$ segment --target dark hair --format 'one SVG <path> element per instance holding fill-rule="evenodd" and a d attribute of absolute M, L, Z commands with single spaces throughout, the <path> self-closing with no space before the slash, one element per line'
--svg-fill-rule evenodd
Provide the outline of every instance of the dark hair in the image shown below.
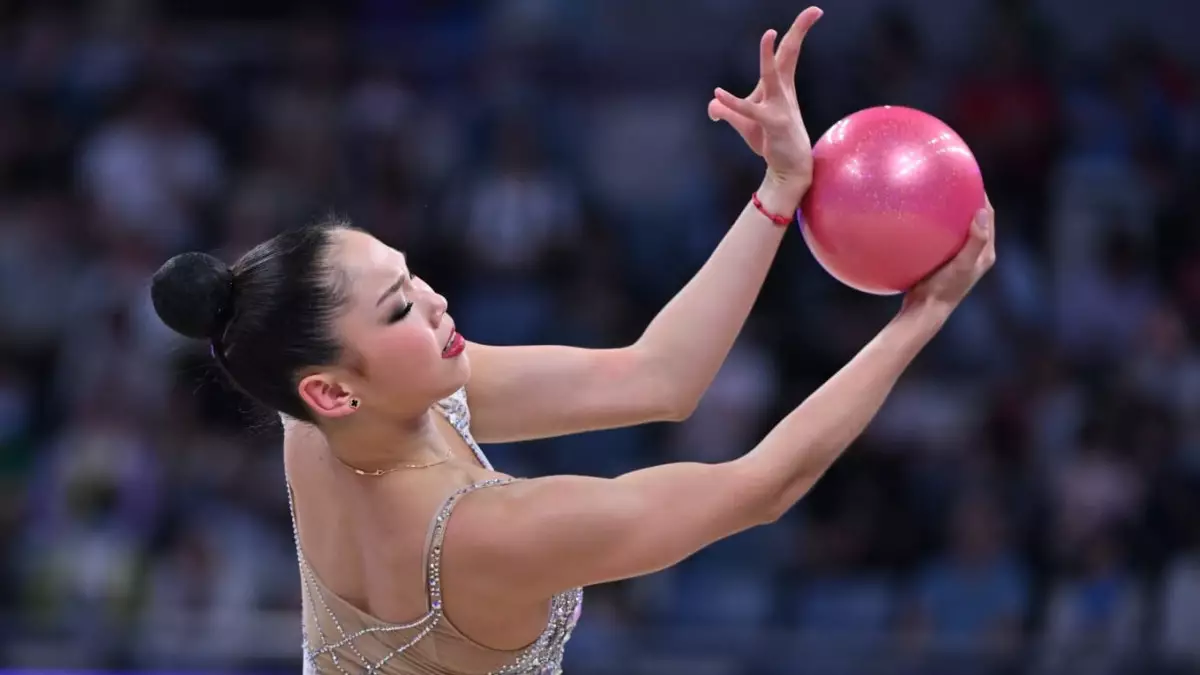
<path fill-rule="evenodd" d="M 151 295 L 157 314 L 166 325 L 186 337 L 209 340 L 215 361 L 236 387 L 263 405 L 298 419 L 311 422 L 315 419 L 297 393 L 298 375 L 306 367 L 336 364 L 342 351 L 331 324 L 347 298 L 342 275 L 327 262 L 335 231 L 353 229 L 344 222 L 332 219 L 280 234 L 248 251 L 231 267 L 209 254 L 192 252 L 178 255 L 167 261 L 153 276 Z"/>

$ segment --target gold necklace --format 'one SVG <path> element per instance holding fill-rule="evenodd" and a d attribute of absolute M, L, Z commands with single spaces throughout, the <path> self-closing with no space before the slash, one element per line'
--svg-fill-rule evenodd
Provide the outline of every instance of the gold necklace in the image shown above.
<path fill-rule="evenodd" d="M 385 475 L 399 470 L 408 469 L 422 469 L 435 467 L 448 461 L 454 457 L 448 450 L 445 456 L 431 462 L 420 464 L 404 464 L 384 469 L 380 469 L 372 471 L 367 471 L 356 467 L 346 462 L 334 454 L 335 459 L 344 466 L 358 475 L 368 477 L 376 477 Z"/>

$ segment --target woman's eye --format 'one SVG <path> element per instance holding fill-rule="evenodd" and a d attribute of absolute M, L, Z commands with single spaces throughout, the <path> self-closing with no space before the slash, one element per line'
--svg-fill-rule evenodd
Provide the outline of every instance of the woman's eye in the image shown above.
<path fill-rule="evenodd" d="M 390 323 L 394 323 L 399 321 L 409 314 L 409 313 L 413 307 L 412 301 L 396 308 L 393 312 L 389 320 Z"/>

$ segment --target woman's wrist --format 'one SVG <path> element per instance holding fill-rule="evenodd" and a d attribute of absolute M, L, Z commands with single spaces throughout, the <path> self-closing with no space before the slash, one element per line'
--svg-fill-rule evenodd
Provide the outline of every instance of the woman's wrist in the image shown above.
<path fill-rule="evenodd" d="M 785 179 L 776 176 L 768 171 L 756 194 L 764 209 L 770 213 L 790 217 L 794 215 L 809 186 L 809 182 Z"/>
<path fill-rule="evenodd" d="M 926 297 L 916 297 L 910 295 L 905 297 L 898 318 L 919 323 L 931 327 L 935 333 L 940 330 L 949 319 L 957 304 Z"/>

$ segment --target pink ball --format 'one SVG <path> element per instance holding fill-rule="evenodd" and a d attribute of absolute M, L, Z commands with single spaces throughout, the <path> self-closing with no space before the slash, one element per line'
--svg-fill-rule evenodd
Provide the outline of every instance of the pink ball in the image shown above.
<path fill-rule="evenodd" d="M 801 227 L 804 239 L 820 264 L 839 281 L 860 291 L 881 295 L 903 293 L 952 258 L 966 242 L 974 215 L 985 205 L 986 198 L 980 168 L 966 143 L 942 121 L 921 111 L 903 107 L 887 106 L 867 109 L 848 116 L 829 129 L 814 146 L 814 182 L 801 204 Z"/>

